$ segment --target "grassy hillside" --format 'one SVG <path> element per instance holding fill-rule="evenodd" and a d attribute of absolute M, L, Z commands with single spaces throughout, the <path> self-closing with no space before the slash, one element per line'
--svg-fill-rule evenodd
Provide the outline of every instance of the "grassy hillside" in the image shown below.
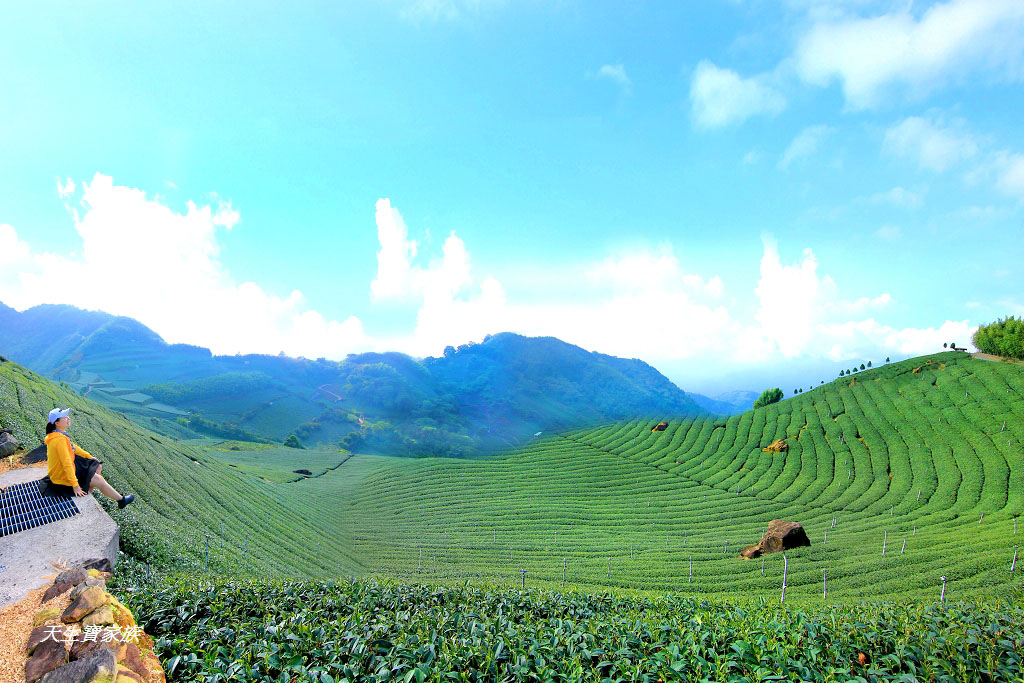
<path fill-rule="evenodd" d="M 1007 596 L 1021 584 L 1009 569 L 1015 543 L 1014 518 L 1024 510 L 1024 368 L 947 353 L 880 368 L 834 382 L 781 403 L 726 419 L 670 419 L 666 432 L 650 431 L 660 416 L 542 437 L 521 449 L 488 459 L 415 459 L 274 449 L 253 445 L 191 446 L 151 433 L 11 363 L 0 364 L 0 419 L 29 443 L 40 438 L 45 406 L 68 403 L 76 407 L 75 438 L 107 460 L 113 481 L 141 494 L 142 502 L 115 516 L 126 525 L 132 547 L 145 555 L 182 553 L 193 566 L 205 559 L 205 535 L 211 535 L 215 570 L 268 570 L 278 574 L 305 577 L 353 572 L 420 580 L 519 583 L 524 568 L 530 585 L 561 586 L 564 565 L 567 586 L 739 596 L 775 596 L 781 584 L 782 556 L 746 563 L 735 556 L 743 546 L 757 542 L 769 520 L 782 517 L 803 523 L 814 545 L 789 553 L 788 599 L 820 599 L 822 571 L 827 571 L 830 600 L 900 597 L 934 598 L 945 574 L 951 597 Z M 787 440 L 787 452 L 768 453 L 761 450 L 776 439 Z M 308 469 L 315 477 L 294 475 L 294 469 Z"/>
<path fill-rule="evenodd" d="M 213 440 L 186 444 L 158 436 L 14 364 L 0 363 L 0 421 L 30 445 L 42 435 L 41 415 L 55 403 L 75 407 L 74 437 L 107 462 L 113 481 L 141 494 L 141 500 L 122 512 L 111 509 L 134 556 L 188 573 L 154 581 L 134 558 L 127 560 L 118 585 L 136 589 L 137 616 L 155 633 L 173 679 L 269 680 L 298 675 L 318 680 L 596 680 L 604 675 L 633 680 L 888 680 L 1010 681 L 1020 677 L 1024 637 L 1020 625 L 1021 573 L 1009 569 L 1016 544 L 1015 519 L 1024 507 L 1024 365 L 982 362 L 953 352 L 887 366 L 830 383 L 789 400 L 727 419 L 670 419 L 667 431 L 651 432 L 661 415 L 542 437 L 515 451 L 488 459 L 405 458 L 360 454 L 351 457 Z M 778 608 L 784 560 L 780 554 L 749 562 L 735 557 L 775 517 L 803 522 L 814 545 L 788 552 L 786 608 Z M 266 581 L 277 575 L 331 580 L 352 573 L 364 581 L 281 584 Z M 778 438 L 789 444 L 781 454 L 762 450 Z M 293 480 L 289 470 L 303 467 L 314 475 Z M 413 585 L 375 584 L 375 575 Z M 936 607 L 943 575 L 947 604 Z M 205 537 L 212 547 L 210 566 L 205 566 Z"/>
<path fill-rule="evenodd" d="M 210 570 L 241 575 L 329 577 L 360 570 L 361 563 L 351 553 L 352 541 L 338 525 L 325 526 L 308 501 L 298 501 L 289 486 L 268 481 L 280 467 L 251 472 L 239 463 L 239 471 L 209 454 L 216 451 L 183 444 L 143 429 L 126 418 L 37 375 L 12 362 L 0 362 L 0 425 L 12 430 L 22 444 L 31 449 L 43 441 L 46 412 L 54 406 L 73 407 L 71 435 L 75 441 L 105 464 L 103 474 L 117 489 L 135 492 L 138 500 L 121 512 L 109 499 L 99 498 L 122 529 L 122 548 L 154 564 L 196 569 L 206 568 L 208 546 Z M 304 468 L 320 473 L 344 460 L 343 454 L 288 450 L 288 470 Z"/>
<path fill-rule="evenodd" d="M 946 575 L 949 594 L 958 597 L 1007 596 L 1022 583 L 1009 570 L 1014 547 L 1024 535 L 1014 535 L 1014 517 L 1024 511 L 1024 373 L 1019 366 L 980 361 L 950 352 L 888 366 L 837 381 L 778 404 L 727 419 L 676 419 L 665 432 L 649 431 L 657 419 L 631 421 L 544 438 L 516 452 L 483 461 L 400 460 L 356 455 L 346 466 L 346 477 L 330 472 L 314 485 L 345 490 L 349 516 L 359 521 L 354 533 L 355 551 L 369 569 L 405 580 L 440 579 L 517 583 L 524 568 L 532 585 L 560 586 L 564 557 L 567 581 L 572 586 L 654 589 L 702 594 L 778 596 L 783 557 L 770 555 L 764 565 L 735 558 L 741 547 L 756 542 L 770 519 L 783 518 L 803 522 L 814 545 L 790 553 L 788 599 L 821 599 L 822 570 L 827 571 L 830 600 L 894 597 L 935 598 Z M 788 453 L 762 452 L 776 438 L 788 441 Z"/>

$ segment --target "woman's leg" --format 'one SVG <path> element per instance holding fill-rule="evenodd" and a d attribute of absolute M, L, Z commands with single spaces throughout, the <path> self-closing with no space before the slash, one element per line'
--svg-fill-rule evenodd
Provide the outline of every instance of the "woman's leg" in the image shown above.
<path fill-rule="evenodd" d="M 114 500 L 120 500 L 122 497 L 98 472 L 90 480 L 90 491 L 97 488 L 106 496 Z"/>

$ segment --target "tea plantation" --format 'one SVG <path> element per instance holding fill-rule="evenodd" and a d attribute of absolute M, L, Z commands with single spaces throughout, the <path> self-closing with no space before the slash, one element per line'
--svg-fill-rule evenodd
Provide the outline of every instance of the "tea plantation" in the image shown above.
<path fill-rule="evenodd" d="M 658 416 L 540 437 L 517 451 L 475 460 L 335 454 L 239 444 L 185 444 L 158 436 L 12 363 L 0 364 L 0 422 L 29 444 L 41 439 L 45 410 L 56 404 L 75 407 L 71 435 L 102 460 L 113 484 L 141 495 L 125 512 L 107 505 L 122 528 L 128 553 L 120 585 L 156 634 L 173 680 L 944 680 L 1022 680 L 1023 599 L 1017 517 L 1024 509 L 1024 366 L 945 353 L 875 368 L 729 419 Z M 743 546 L 756 543 L 770 519 L 802 522 L 813 545 L 749 562 L 737 558 Z M 764 449 L 781 438 L 786 450 Z M 289 474 L 307 468 L 315 477 Z M 650 431 L 662 419 L 667 430 Z"/>

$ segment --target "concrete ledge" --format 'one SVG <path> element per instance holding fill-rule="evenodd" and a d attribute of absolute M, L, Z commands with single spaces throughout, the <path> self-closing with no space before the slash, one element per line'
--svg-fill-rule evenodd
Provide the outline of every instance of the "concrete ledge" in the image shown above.
<path fill-rule="evenodd" d="M 32 590 L 53 582 L 45 577 L 60 573 L 51 563 L 61 561 L 69 566 L 89 559 L 107 557 L 113 566 L 116 562 L 119 546 L 119 528 L 92 495 L 74 498 L 81 514 L 55 522 L 0 538 L 0 565 L 7 567 L 0 570 L 0 608 L 21 600 Z M 0 488 L 41 479 L 46 473 L 45 469 L 31 467 L 0 473 Z"/>

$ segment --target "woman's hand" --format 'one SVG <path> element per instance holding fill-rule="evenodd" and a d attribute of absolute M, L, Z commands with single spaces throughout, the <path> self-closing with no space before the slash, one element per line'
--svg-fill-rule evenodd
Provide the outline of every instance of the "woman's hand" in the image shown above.
<path fill-rule="evenodd" d="M 73 486 L 73 492 L 75 496 L 83 496 L 87 495 L 85 491 L 79 486 L 75 486 L 74 488 Z"/>

